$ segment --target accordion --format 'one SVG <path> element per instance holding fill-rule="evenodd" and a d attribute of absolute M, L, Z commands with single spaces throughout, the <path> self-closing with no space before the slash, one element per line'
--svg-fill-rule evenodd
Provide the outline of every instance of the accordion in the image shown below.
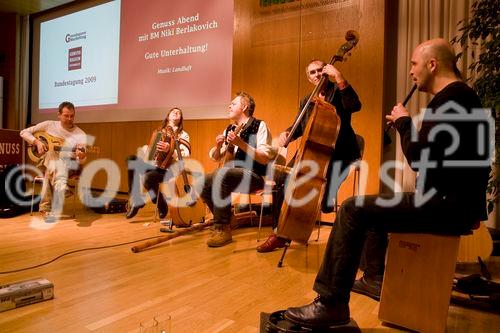
<path fill-rule="evenodd" d="M 148 146 L 147 153 L 145 158 L 145 162 L 153 165 L 156 167 L 163 169 L 167 169 L 173 161 L 173 156 L 175 144 L 175 135 L 171 127 L 168 126 L 162 129 L 155 130 L 152 135 L 150 142 Z M 169 143 L 170 145 L 168 152 L 158 151 L 157 145 L 160 141 Z"/>

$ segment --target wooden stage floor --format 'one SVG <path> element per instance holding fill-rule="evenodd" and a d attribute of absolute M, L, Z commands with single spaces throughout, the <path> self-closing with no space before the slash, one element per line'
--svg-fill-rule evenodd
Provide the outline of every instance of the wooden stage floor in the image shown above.
<path fill-rule="evenodd" d="M 308 303 L 316 296 L 311 288 L 324 251 L 331 227 L 322 227 L 320 240 L 307 246 L 293 244 L 287 254 L 283 268 L 276 267 L 281 251 L 265 254 L 255 252 L 257 228 L 245 228 L 234 230 L 234 243 L 218 249 L 208 248 L 205 243 L 209 234 L 207 230 L 162 243 L 141 253 L 131 253 L 132 244 L 74 253 L 37 268 L 9 274 L 0 274 L 0 284 L 41 277 L 54 283 L 55 299 L 0 313 L 0 332 L 139 332 L 139 322 L 163 312 L 172 315 L 173 332 L 258 332 L 260 313 Z M 0 272 L 8 271 L 35 265 L 48 261 L 66 252 L 85 248 L 98 247 L 165 235 L 159 232 L 160 224 L 152 223 L 153 211 L 150 204 L 131 220 L 126 220 L 124 214 L 99 215 L 83 208 L 77 209 L 77 218 L 48 225 L 43 223 L 37 213 L 33 217 L 28 214 L 13 218 L 0 220 Z M 450 306 L 447 332 L 491 332 L 500 327 L 500 316 L 485 312 Z M 377 318 L 378 303 L 366 297 L 353 293 L 351 299 L 351 315 L 364 332 L 397 331 L 382 324 Z M 263 230 L 261 243 L 270 230 L 268 226 Z M 498 280 L 499 272 L 497 268 L 493 273 Z"/>

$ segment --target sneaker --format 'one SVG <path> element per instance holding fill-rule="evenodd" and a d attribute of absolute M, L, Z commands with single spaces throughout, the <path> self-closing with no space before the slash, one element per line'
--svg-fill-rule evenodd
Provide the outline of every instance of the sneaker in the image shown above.
<path fill-rule="evenodd" d="M 270 252 L 271 252 L 278 248 L 282 248 L 286 246 L 289 242 L 287 239 L 279 237 L 275 234 L 273 233 L 267 238 L 265 242 L 260 245 L 256 248 L 257 252 L 263 253 Z"/>
<path fill-rule="evenodd" d="M 58 218 L 57 216 L 48 211 L 40 211 L 41 215 L 45 223 L 52 223 L 57 222 Z"/>
<path fill-rule="evenodd" d="M 229 224 L 224 224 L 222 225 L 216 225 L 211 237 L 207 242 L 208 247 L 220 247 L 232 242 L 232 236 L 230 226 Z"/>

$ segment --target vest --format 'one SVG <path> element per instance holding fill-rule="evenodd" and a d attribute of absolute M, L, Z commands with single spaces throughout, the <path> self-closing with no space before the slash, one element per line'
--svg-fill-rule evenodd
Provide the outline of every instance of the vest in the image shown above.
<path fill-rule="evenodd" d="M 251 158 L 242 150 L 238 149 L 235 155 L 235 167 L 243 167 L 251 170 L 258 175 L 263 176 L 266 174 L 266 165 L 261 164 L 257 162 Z M 242 140 L 255 149 L 257 146 L 257 142 L 256 137 L 261 121 L 252 117 L 247 121 L 247 123 L 241 131 L 239 135 Z M 231 125 L 226 128 L 226 133 L 234 128 L 234 125 Z M 248 161 L 251 161 L 251 165 L 248 165 Z"/>

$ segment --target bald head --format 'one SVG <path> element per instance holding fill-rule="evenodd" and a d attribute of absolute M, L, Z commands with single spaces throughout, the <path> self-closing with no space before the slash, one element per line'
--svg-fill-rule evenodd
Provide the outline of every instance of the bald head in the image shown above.
<path fill-rule="evenodd" d="M 449 43 L 443 39 L 433 39 L 422 43 L 416 47 L 412 55 L 410 73 L 419 91 L 427 92 L 433 94 L 438 92 L 448 84 L 461 79 L 461 75 L 455 63 L 456 63 L 454 51 Z"/>
<path fill-rule="evenodd" d="M 441 70 L 448 71 L 456 74 L 456 57 L 453 48 L 449 42 L 441 38 L 437 38 L 424 42 L 417 46 L 416 51 L 419 51 L 423 57 L 424 60 L 427 61 L 433 58 L 437 60 L 440 64 Z"/>

